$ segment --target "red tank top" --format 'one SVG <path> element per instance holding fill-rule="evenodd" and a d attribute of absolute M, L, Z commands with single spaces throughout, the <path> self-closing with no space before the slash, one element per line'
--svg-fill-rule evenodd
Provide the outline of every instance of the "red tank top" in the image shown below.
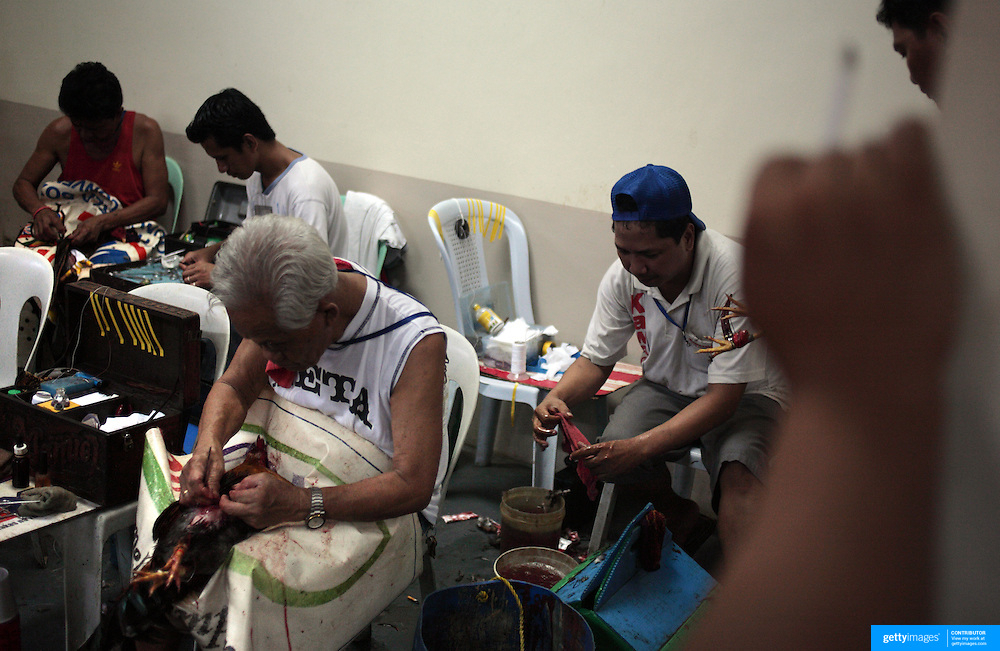
<path fill-rule="evenodd" d="M 141 174 L 133 160 L 133 130 L 136 113 L 132 110 L 124 113 L 118 140 L 111 154 L 103 160 L 96 160 L 87 155 L 76 128 L 71 128 L 71 138 L 65 167 L 59 177 L 60 181 L 88 180 L 98 184 L 107 192 L 121 201 L 124 206 L 129 206 L 145 196 L 144 186 Z"/>

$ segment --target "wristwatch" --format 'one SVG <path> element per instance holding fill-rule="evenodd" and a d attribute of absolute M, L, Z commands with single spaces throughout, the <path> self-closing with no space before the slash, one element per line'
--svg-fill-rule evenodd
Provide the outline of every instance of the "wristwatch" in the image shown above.
<path fill-rule="evenodd" d="M 310 511 L 305 523 L 308 528 L 313 529 L 317 529 L 323 526 L 326 520 L 322 492 L 320 488 L 311 486 L 310 490 L 311 498 Z"/>

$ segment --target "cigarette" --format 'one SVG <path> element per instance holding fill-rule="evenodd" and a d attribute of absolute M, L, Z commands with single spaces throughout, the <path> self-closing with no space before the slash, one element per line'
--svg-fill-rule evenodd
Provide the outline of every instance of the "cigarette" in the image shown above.
<path fill-rule="evenodd" d="M 839 144 L 846 119 L 847 109 L 853 88 L 853 83 L 858 66 L 858 52 L 855 45 L 845 45 L 841 52 L 841 60 L 831 105 L 831 110 L 825 136 L 825 144 L 827 148 L 834 148 Z"/>

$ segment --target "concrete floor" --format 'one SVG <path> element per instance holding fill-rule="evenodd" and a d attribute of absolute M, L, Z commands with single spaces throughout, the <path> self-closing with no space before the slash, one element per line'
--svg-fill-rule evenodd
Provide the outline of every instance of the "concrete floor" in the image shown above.
<path fill-rule="evenodd" d="M 22 647 L 25 651 L 43 651 L 61 649 L 65 646 L 62 598 L 62 569 L 58 551 L 50 552 L 47 567 L 40 567 L 33 552 L 29 535 L 0 544 L 0 565 L 10 570 L 21 619 Z M 496 458 L 489 468 L 475 467 L 472 452 L 464 452 L 457 467 L 441 510 L 442 515 L 471 511 L 499 522 L 502 491 L 513 487 L 530 485 L 530 468 L 522 463 Z M 439 524 L 436 528 L 438 543 L 436 559 L 432 563 L 437 588 L 491 578 L 493 563 L 500 552 L 493 537 L 477 528 L 475 520 Z M 395 650 L 411 648 L 419 614 L 422 596 L 419 582 L 415 581 L 373 622 L 371 639 L 352 643 L 348 649 Z M 714 535 L 696 555 L 696 560 L 711 571 L 718 558 L 718 540 Z M 631 517 L 630 505 L 620 505 L 612 526 L 612 535 L 621 530 Z M 708 492 L 696 482 L 695 498 L 702 503 Z M 585 550 L 590 528 L 581 527 L 581 553 Z"/>
<path fill-rule="evenodd" d="M 503 491 L 517 486 L 530 486 L 531 476 L 530 466 L 495 457 L 492 465 L 487 468 L 474 466 L 472 451 L 465 451 L 460 459 L 441 509 L 441 515 L 461 513 L 469 511 L 500 521 L 500 504 Z M 478 529 L 474 520 L 437 524 L 436 533 L 438 541 L 437 555 L 433 562 L 434 577 L 437 589 L 459 584 L 487 580 L 493 577 L 493 564 L 500 553 L 494 537 Z M 411 648 L 421 606 L 408 599 L 421 597 L 420 587 L 416 581 L 373 622 L 371 641 L 355 642 L 347 648 L 351 651 L 394 651 Z M 628 504 L 620 502 L 612 519 L 609 544 L 614 541 L 645 504 Z M 695 555 L 695 560 L 712 573 L 719 565 L 720 551 L 717 535 L 713 534 Z M 703 513 L 714 516 L 710 509 L 707 474 L 698 472 L 692 496 L 699 504 Z M 580 554 L 586 554 L 592 520 L 578 530 L 581 540 L 577 548 Z"/>
<path fill-rule="evenodd" d="M 442 516 L 470 511 L 500 522 L 500 503 L 503 491 L 513 487 L 531 485 L 531 469 L 523 464 L 494 458 L 494 464 L 487 468 L 475 467 L 472 452 L 463 454 L 455 471 L 440 512 Z M 439 522 L 436 528 L 437 545 L 436 558 L 432 561 L 435 583 L 438 589 L 458 584 L 486 580 L 493 577 L 493 564 L 501 550 L 490 543 L 495 538 L 479 529 L 474 519 L 449 523 Z M 411 648 L 420 612 L 420 603 L 415 603 L 407 597 L 422 599 L 420 587 L 416 581 L 373 622 L 371 644 L 355 643 L 348 647 L 353 650 L 392 651 Z"/>

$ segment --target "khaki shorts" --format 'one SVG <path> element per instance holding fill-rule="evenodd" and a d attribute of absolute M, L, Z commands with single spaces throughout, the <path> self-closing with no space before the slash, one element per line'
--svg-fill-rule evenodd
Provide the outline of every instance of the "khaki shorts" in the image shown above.
<path fill-rule="evenodd" d="M 762 483 L 767 473 L 771 436 L 782 410 L 776 401 L 760 394 L 744 394 L 733 416 L 728 421 L 701 436 L 702 460 L 710 475 L 713 508 L 718 509 L 718 480 L 722 466 L 729 461 L 741 462 Z M 665 422 L 695 400 L 676 393 L 662 386 L 641 378 L 635 383 L 615 410 L 599 441 L 622 440 L 631 438 Z M 645 462 L 625 476 L 618 479 L 619 483 L 632 483 L 652 479 L 662 475 L 663 463 L 684 458 L 687 452 L 685 448 Z"/>

